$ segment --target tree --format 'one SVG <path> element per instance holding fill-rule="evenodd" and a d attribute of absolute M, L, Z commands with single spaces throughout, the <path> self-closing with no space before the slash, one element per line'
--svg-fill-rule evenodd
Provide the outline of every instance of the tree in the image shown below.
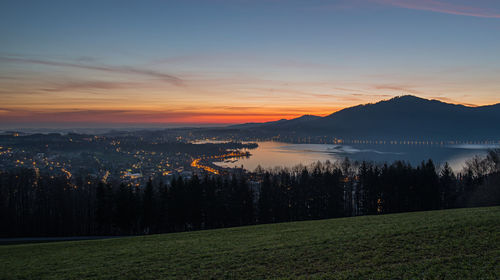
<path fill-rule="evenodd" d="M 109 234 L 113 231 L 111 230 L 113 215 L 113 200 L 112 202 L 113 195 L 113 191 L 111 185 L 102 183 L 104 182 L 99 182 L 96 189 L 96 205 L 95 214 L 98 231 L 101 234 Z"/>
<path fill-rule="evenodd" d="M 273 221 L 273 216 L 272 193 L 272 188 L 270 174 L 266 172 L 263 177 L 259 194 L 259 207 L 258 215 L 259 219 L 258 219 L 260 223 L 269 223 Z"/>
<path fill-rule="evenodd" d="M 445 163 L 440 173 L 440 200 L 441 208 L 450 208 L 454 207 L 454 203 L 457 198 L 456 177 L 448 163 Z"/>
<path fill-rule="evenodd" d="M 159 196 L 158 201 L 158 209 L 157 207 L 158 214 L 157 227 L 159 232 L 165 232 L 170 231 L 169 224 L 170 223 L 168 207 L 169 199 L 169 193 L 168 186 L 161 181 L 160 180 L 158 195 Z"/>
<path fill-rule="evenodd" d="M 135 197 L 131 187 L 121 183 L 114 197 L 114 222 L 120 231 L 121 234 L 130 234 L 134 233 L 134 226 L 136 223 L 136 216 L 135 211 L 138 210 Z"/>
<path fill-rule="evenodd" d="M 144 189 L 142 203 L 142 228 L 143 232 L 147 234 L 154 230 L 153 227 L 156 221 L 156 217 L 157 212 L 156 207 L 155 194 L 151 178 L 146 185 Z"/>

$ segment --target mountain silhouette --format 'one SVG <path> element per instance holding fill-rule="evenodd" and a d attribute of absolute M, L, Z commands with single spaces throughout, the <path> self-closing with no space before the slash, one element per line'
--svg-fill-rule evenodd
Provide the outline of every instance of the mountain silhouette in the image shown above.
<path fill-rule="evenodd" d="M 324 117 L 306 115 L 295 119 L 256 124 L 246 124 L 232 127 L 250 131 L 255 134 L 269 135 L 273 134 L 302 136 L 329 136 L 348 139 L 393 140 L 418 140 L 422 141 L 467 140 L 500 140 L 500 104 L 485 106 L 475 107 L 446 103 L 441 101 L 425 99 L 410 95 L 406 95 L 370 104 L 360 105 L 344 109 Z"/>

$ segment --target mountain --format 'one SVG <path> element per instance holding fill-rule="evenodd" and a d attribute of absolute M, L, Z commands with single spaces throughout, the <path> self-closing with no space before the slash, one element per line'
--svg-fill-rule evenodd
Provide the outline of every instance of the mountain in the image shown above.
<path fill-rule="evenodd" d="M 235 129 L 264 129 L 262 130 L 269 129 L 284 129 L 290 127 L 296 128 L 296 126 L 300 126 L 300 124 L 309 122 L 310 121 L 319 119 L 322 117 L 311 115 L 304 115 L 294 119 L 289 120 L 285 119 L 281 119 L 277 121 L 273 121 L 261 123 L 247 123 L 228 126 L 228 128 Z"/>
<path fill-rule="evenodd" d="M 433 140 L 437 141 L 450 140 L 500 140 L 500 104 L 487 106 L 475 107 L 453 104 L 406 95 L 370 104 L 360 105 L 344 109 L 324 117 L 306 115 L 296 119 L 257 124 L 239 128 L 265 135 L 276 134 L 294 136 L 329 136 L 348 139 L 381 140 Z"/>
<path fill-rule="evenodd" d="M 290 120 L 285 119 L 281 119 L 277 121 L 273 121 L 262 123 L 258 123 L 254 122 L 248 123 L 239 124 L 228 126 L 228 128 L 237 129 L 241 129 L 256 128 L 261 127 L 265 125 L 269 125 L 278 124 L 282 122 L 287 122 Z"/>

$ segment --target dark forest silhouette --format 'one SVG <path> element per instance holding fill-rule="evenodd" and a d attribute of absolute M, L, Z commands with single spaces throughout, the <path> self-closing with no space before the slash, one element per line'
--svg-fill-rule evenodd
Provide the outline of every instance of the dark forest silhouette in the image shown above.
<path fill-rule="evenodd" d="M 353 163 L 347 159 L 337 163 L 319 163 L 308 168 L 278 169 L 271 171 L 258 170 L 254 173 L 241 174 L 229 176 L 207 176 L 203 178 L 193 177 L 189 179 L 175 178 L 168 185 L 152 179 L 144 188 L 122 184 L 108 184 L 85 178 L 78 178 L 73 182 L 62 176 L 51 176 L 36 173 L 33 169 L 21 169 L 0 173 L 0 235 L 5 237 L 30 236 L 122 235 L 159 233 L 227 227 L 266 223 L 307 220 L 373 214 L 380 214 L 463 207 L 500 205 L 500 150 L 490 151 L 486 158 L 477 157 L 470 160 L 462 173 L 455 175 L 447 164 L 438 171 L 431 159 L 415 167 L 402 161 L 380 165 L 367 162 Z"/>

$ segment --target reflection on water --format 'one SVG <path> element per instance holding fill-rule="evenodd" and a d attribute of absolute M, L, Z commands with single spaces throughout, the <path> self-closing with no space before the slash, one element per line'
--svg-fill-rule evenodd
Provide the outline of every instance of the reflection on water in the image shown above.
<path fill-rule="evenodd" d="M 333 162 L 348 157 L 352 160 L 382 162 L 392 162 L 396 160 L 402 160 L 410 162 L 413 166 L 420 163 L 424 160 L 432 159 L 436 165 L 440 165 L 447 161 L 455 171 L 461 171 L 466 160 L 476 155 L 482 156 L 486 154 L 488 149 L 497 148 L 500 146 L 486 145 L 467 145 L 445 146 L 433 146 L 429 145 L 419 146 L 391 145 L 344 145 L 322 144 L 294 144 L 278 142 L 258 142 L 259 146 L 257 149 L 250 150 L 251 156 L 247 158 L 234 159 L 223 162 L 217 162 L 214 164 L 225 167 L 239 167 L 243 166 L 245 169 L 253 171 L 259 165 L 265 168 L 272 168 L 277 166 L 288 167 L 292 167 L 299 164 L 308 165 L 317 161 L 324 162 L 328 160 Z"/>

